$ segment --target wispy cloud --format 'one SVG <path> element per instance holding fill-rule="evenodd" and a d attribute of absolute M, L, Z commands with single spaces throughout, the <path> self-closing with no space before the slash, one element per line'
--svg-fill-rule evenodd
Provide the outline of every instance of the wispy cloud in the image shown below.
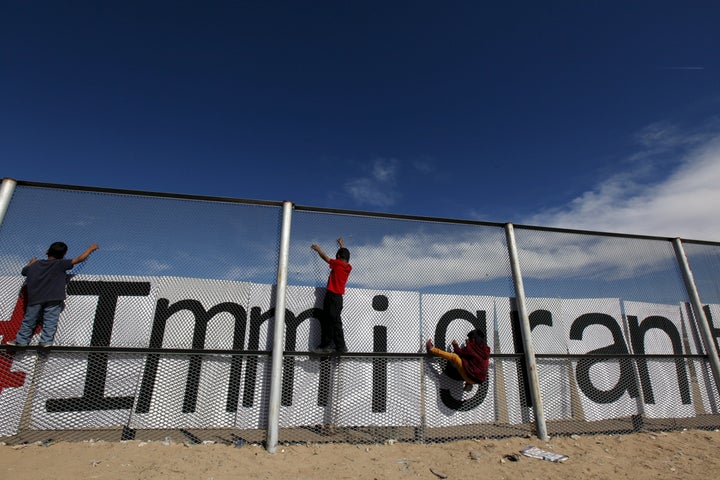
<path fill-rule="evenodd" d="M 386 207 L 394 205 L 398 198 L 398 194 L 395 180 L 399 162 L 395 159 L 378 159 L 373 162 L 370 172 L 365 176 L 347 182 L 344 187 L 346 192 L 359 204 L 369 205 L 379 207 Z"/>
<path fill-rule="evenodd" d="M 423 159 L 417 160 L 412 163 L 413 168 L 422 174 L 428 175 L 435 173 L 437 169 L 435 164 L 432 160 L 425 158 L 427 159 Z"/>
<path fill-rule="evenodd" d="M 562 207 L 537 213 L 520 223 L 585 230 L 710 240 L 720 240 L 720 223 L 717 219 L 716 206 L 720 201 L 720 130 L 686 131 L 670 124 L 653 124 L 639 132 L 636 137 L 639 150 L 628 156 L 622 170 Z M 379 278 L 397 288 L 414 288 L 460 282 L 484 281 L 507 275 L 504 239 L 492 228 L 455 235 L 448 231 L 441 234 L 429 234 L 420 225 L 415 231 L 384 237 L 379 241 L 359 246 L 354 281 L 361 285 L 373 285 Z M 605 280 L 630 278 L 667 268 L 665 254 L 649 250 L 628 263 L 627 243 L 612 237 L 568 235 L 559 235 L 550 241 L 541 235 L 535 242 L 532 235 L 525 235 L 520 246 L 524 275 L 542 279 L 567 278 L 593 278 L 599 274 Z M 383 268 L 388 251 L 392 251 L 394 260 L 391 267 Z M 478 253 L 483 251 L 483 258 L 479 261 Z"/>
<path fill-rule="evenodd" d="M 687 70 L 694 71 L 703 70 L 706 68 L 703 66 L 666 66 L 668 67 L 663 67 L 664 70 Z"/>
<path fill-rule="evenodd" d="M 353 261 L 353 283 L 370 286 L 376 285 L 381 278 L 383 284 L 402 289 L 486 280 L 496 278 L 507 272 L 506 263 L 507 249 L 502 231 L 469 229 L 463 233 L 445 231 L 434 233 L 427 233 L 423 225 L 417 225 L 417 228 L 403 234 L 385 235 L 377 242 L 357 246 L 358 254 Z M 392 262 L 388 262 L 388 252 L 392 252 Z"/>
<path fill-rule="evenodd" d="M 167 270 L 171 268 L 171 265 L 163 263 L 157 260 L 153 259 L 149 259 L 144 262 L 145 267 L 147 268 L 149 272 L 156 273 L 162 272 Z"/>
<path fill-rule="evenodd" d="M 654 153 L 673 149 L 700 145 L 713 139 L 717 132 L 707 131 L 703 129 L 690 131 L 680 128 L 678 125 L 667 122 L 656 122 L 645 127 L 634 135 L 634 139 L 642 148 L 637 154 L 643 154 L 649 152 Z"/>
<path fill-rule="evenodd" d="M 436 232 L 428 232 L 426 226 L 419 225 L 403 233 L 383 236 L 377 240 L 356 246 L 354 250 L 352 284 L 368 288 L 417 289 L 464 283 L 485 282 L 509 277 L 508 253 L 504 230 L 497 227 L 467 227 L 454 232 L 441 227 Z M 632 278 L 667 268 L 666 257 L 650 250 L 628 262 L 628 243 L 613 237 L 577 235 L 539 235 L 522 235 L 519 242 L 519 251 L 524 275 L 529 278 L 550 280 L 561 279 L 596 279 L 600 277 L 605 281 Z M 300 272 L 304 272 L 305 281 L 311 278 L 313 270 L 312 262 L 306 257 L 291 267 L 298 272 L 296 279 L 301 277 Z M 315 272 L 315 283 L 321 287 L 327 275 L 324 268 L 321 272 Z M 393 261 L 388 263 L 388 252 L 392 252 Z"/>
<path fill-rule="evenodd" d="M 628 164 L 628 169 L 605 180 L 563 207 L 538 213 L 526 219 L 523 223 L 558 227 L 710 240 L 720 240 L 720 222 L 717 215 L 717 206 L 720 200 L 720 131 L 684 133 L 674 125 L 654 124 L 638 133 L 637 140 L 642 149 L 633 156 L 633 160 L 642 159 L 642 168 L 633 168 L 632 163 Z M 649 183 L 645 182 L 648 166 L 652 167 L 655 161 L 669 172 L 660 175 L 656 172 L 656 180 Z M 668 168 L 668 157 L 672 158 L 672 168 Z"/>

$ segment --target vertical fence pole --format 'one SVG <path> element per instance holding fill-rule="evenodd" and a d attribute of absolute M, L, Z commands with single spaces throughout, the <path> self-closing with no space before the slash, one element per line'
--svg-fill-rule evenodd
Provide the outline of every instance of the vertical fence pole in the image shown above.
<path fill-rule="evenodd" d="M 713 335 L 707 318 L 704 311 L 703 307 L 689 263 L 680 238 L 674 238 L 673 243 L 677 260 L 681 269 L 687 292 L 689 296 L 694 314 L 704 343 L 713 376 L 718 393 L 720 394 L 720 359 L 716 350 Z"/>
<path fill-rule="evenodd" d="M 290 231 L 293 202 L 285 201 L 283 205 L 281 233 L 276 286 L 274 324 L 270 394 L 268 409 L 268 423 L 266 447 L 269 453 L 275 453 L 278 441 L 279 421 L 279 412 L 281 396 L 281 383 L 285 328 L 285 303 L 289 255 Z"/>
<path fill-rule="evenodd" d="M 528 377 L 530 388 L 530 393 L 534 408 L 534 413 L 536 421 L 537 436 L 544 441 L 548 437 L 547 430 L 540 393 L 534 349 L 531 336 L 531 329 L 525 301 L 525 295 L 523 282 L 518 257 L 513 225 L 507 222 L 505 229 L 512 273 L 519 318 L 525 355 L 526 370 Z"/>
<path fill-rule="evenodd" d="M 4 178 L 0 186 L 0 225 L 2 225 L 3 221 L 16 186 L 16 182 L 12 179 L 8 178 Z"/>

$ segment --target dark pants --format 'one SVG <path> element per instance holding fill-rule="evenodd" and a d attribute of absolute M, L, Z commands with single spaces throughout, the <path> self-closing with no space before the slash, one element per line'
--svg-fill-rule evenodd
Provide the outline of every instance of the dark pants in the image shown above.
<path fill-rule="evenodd" d="M 323 312 L 321 320 L 321 346 L 325 347 L 329 346 L 334 342 L 336 349 L 344 349 L 346 346 L 341 318 L 341 314 L 343 307 L 343 296 L 326 290 L 323 306 Z"/>

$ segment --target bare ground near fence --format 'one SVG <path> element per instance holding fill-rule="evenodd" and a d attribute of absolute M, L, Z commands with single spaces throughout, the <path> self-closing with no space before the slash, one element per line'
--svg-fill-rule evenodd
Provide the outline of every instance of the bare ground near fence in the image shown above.
<path fill-rule="evenodd" d="M 218 443 L 189 446 L 179 443 L 129 441 L 125 442 L 81 442 L 0 446 L 0 470 L 5 478 L 16 480 L 35 479 L 144 479 L 159 478 L 220 480 L 240 477 L 258 479 L 308 479 L 332 477 L 339 479 L 421 479 L 516 478 L 539 479 L 640 479 L 663 478 L 708 479 L 720 470 L 720 430 L 688 430 L 669 432 L 647 432 L 622 435 L 599 435 L 556 437 L 544 442 L 533 437 L 493 440 L 477 439 L 436 444 L 398 443 L 379 445 L 314 444 L 279 445 L 276 453 L 270 454 L 260 445 L 246 444 L 239 448 Z M 521 456 L 517 462 L 505 458 L 530 445 L 569 456 L 566 462 L 557 463 Z"/>

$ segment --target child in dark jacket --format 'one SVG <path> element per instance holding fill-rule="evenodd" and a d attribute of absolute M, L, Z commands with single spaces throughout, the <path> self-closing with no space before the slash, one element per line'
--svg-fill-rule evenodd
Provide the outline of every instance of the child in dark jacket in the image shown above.
<path fill-rule="evenodd" d="M 7 342 L 8 345 L 19 346 L 28 346 L 38 321 L 42 319 L 43 326 L 38 346 L 47 347 L 53 344 L 58 324 L 59 317 L 63 309 L 66 296 L 67 271 L 88 258 L 91 253 L 99 248 L 97 244 L 92 244 L 81 254 L 77 257 L 70 259 L 65 258 L 68 248 L 64 242 L 54 242 L 46 252 L 48 258 L 40 261 L 33 257 L 26 266 L 22 269 L 21 274 L 27 277 L 26 283 L 28 295 L 28 300 L 26 312 L 15 340 Z"/>
<path fill-rule="evenodd" d="M 486 382 L 490 355 L 490 349 L 486 342 L 485 334 L 479 330 L 474 330 L 468 333 L 465 346 L 460 347 L 457 341 L 453 340 L 452 343 L 454 353 L 448 352 L 435 347 L 431 339 L 427 339 L 426 346 L 427 351 L 433 355 L 437 356 L 446 360 L 457 370 L 465 382 L 464 390 L 468 391 L 472 389 L 472 385 Z"/>

